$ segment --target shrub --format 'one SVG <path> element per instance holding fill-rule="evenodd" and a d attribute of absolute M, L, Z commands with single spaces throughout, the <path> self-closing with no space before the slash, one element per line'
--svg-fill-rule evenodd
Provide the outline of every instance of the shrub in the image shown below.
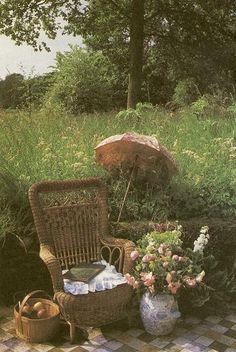
<path fill-rule="evenodd" d="M 53 100 L 66 108 L 66 110 L 74 114 L 77 114 L 85 112 L 104 111 L 111 109 L 121 104 L 119 94 L 119 76 L 114 65 L 110 63 L 109 59 L 105 57 L 99 52 L 94 53 L 86 51 L 75 46 L 76 47 L 71 47 L 71 51 L 63 54 L 58 54 L 56 59 L 55 80 L 46 100 Z"/>
<path fill-rule="evenodd" d="M 190 78 L 180 81 L 179 82 L 175 88 L 173 97 L 173 101 L 179 105 L 181 107 L 188 105 L 189 105 L 197 99 L 200 95 L 199 89 L 198 88 L 194 80 Z"/>
<path fill-rule="evenodd" d="M 144 103 L 138 102 L 135 109 L 131 108 L 128 108 L 130 109 L 120 111 L 116 116 L 116 118 L 122 120 L 126 120 L 132 123 L 137 124 L 135 123 L 140 123 L 141 120 L 145 114 L 148 114 L 149 115 L 156 112 L 156 110 L 154 106 L 150 103 Z"/>
<path fill-rule="evenodd" d="M 6 76 L 5 80 L 0 80 L 0 107 L 5 109 L 12 108 L 17 108 L 21 106 L 24 100 L 24 95 L 26 94 L 27 88 L 25 84 L 24 76 L 20 74 L 14 73 Z"/>
<path fill-rule="evenodd" d="M 231 105 L 231 106 L 227 108 L 227 99 L 220 99 L 219 96 L 209 94 L 205 94 L 197 100 L 191 104 L 190 111 L 190 112 L 194 114 L 198 117 L 203 118 L 201 117 L 207 118 L 216 116 L 222 118 L 228 118 L 233 117 L 233 110 L 234 105 Z"/>
<path fill-rule="evenodd" d="M 28 76 L 16 73 L 14 73 L 7 76 L 4 80 L 0 80 L 0 107 L 4 109 L 28 108 L 31 112 L 34 108 L 38 108 L 41 104 L 47 91 L 52 83 L 53 73 L 48 73 L 41 75 L 36 75 L 30 74 Z"/>
<path fill-rule="evenodd" d="M 191 104 L 191 111 L 198 116 L 203 116 L 209 108 L 209 102 L 206 96 L 203 96 L 201 97 Z"/>
<path fill-rule="evenodd" d="M 27 92 L 25 94 L 23 98 L 23 106 L 32 110 L 35 108 L 40 108 L 42 105 L 44 101 L 44 97 L 45 95 L 48 91 L 53 83 L 54 79 L 54 74 L 53 72 L 49 72 L 42 75 L 30 76 L 25 79 L 25 84 L 27 88 Z"/>

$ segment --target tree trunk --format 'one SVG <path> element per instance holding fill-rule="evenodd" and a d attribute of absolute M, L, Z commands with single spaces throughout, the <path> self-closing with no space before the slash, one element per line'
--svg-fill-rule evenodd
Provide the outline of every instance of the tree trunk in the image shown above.
<path fill-rule="evenodd" d="M 135 108 L 137 103 L 141 100 L 142 71 L 143 61 L 144 32 L 144 0 L 132 0 L 131 18 L 130 31 L 130 61 L 129 80 L 128 89 L 127 108 Z"/>

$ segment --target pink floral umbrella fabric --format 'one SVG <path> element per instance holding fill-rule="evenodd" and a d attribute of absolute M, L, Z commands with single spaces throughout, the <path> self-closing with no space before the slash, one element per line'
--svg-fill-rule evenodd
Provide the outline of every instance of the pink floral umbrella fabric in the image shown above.
<path fill-rule="evenodd" d="M 177 171 L 177 164 L 168 150 L 158 142 L 156 138 L 150 136 L 142 135 L 132 132 L 127 132 L 127 133 L 112 136 L 104 140 L 95 147 L 96 157 L 96 162 L 101 165 L 113 175 L 116 175 L 122 172 L 128 175 L 132 175 L 133 179 L 153 184 L 158 183 L 167 183 Z"/>

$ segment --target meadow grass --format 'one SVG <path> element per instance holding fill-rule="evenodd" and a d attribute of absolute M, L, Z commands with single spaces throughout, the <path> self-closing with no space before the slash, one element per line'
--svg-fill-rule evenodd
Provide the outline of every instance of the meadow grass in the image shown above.
<path fill-rule="evenodd" d="M 0 188 L 0 207 L 4 208 L 13 201 L 27 209 L 26 191 L 29 185 L 35 182 L 47 179 L 63 179 L 78 178 L 97 175 L 105 178 L 109 186 L 110 208 L 114 219 L 117 214 L 122 194 L 126 184 L 126 180 L 112 181 L 107 172 L 95 164 L 94 147 L 104 138 L 129 131 L 135 131 L 139 133 L 154 136 L 165 146 L 169 149 L 178 164 L 179 172 L 166 190 L 158 190 L 150 188 L 141 191 L 133 190 L 127 202 L 124 217 L 128 219 L 140 219 L 145 218 L 151 220 L 204 215 L 211 216 L 231 216 L 235 214 L 236 165 L 236 149 L 235 145 L 236 129 L 235 119 L 203 118 L 199 119 L 186 109 L 173 116 L 165 110 L 159 109 L 143 112 L 142 117 L 125 118 L 116 116 L 116 112 L 76 116 L 77 117 L 57 112 L 37 112 L 30 116 L 26 112 L 18 111 L 0 113 Z"/>

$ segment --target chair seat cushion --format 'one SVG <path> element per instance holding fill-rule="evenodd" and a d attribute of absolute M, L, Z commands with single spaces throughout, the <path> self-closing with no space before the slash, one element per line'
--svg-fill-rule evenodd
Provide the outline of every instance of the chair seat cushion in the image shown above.
<path fill-rule="evenodd" d="M 117 272 L 115 266 L 111 265 L 104 260 L 99 261 L 93 264 L 101 264 L 106 265 L 105 269 L 101 272 L 95 277 L 87 283 L 82 282 L 78 281 L 73 281 L 68 279 L 64 279 L 64 290 L 66 293 L 70 293 L 74 295 L 88 294 L 90 292 L 98 292 L 113 288 L 119 285 L 123 284 L 127 282 L 126 278 L 120 273 Z M 64 273 L 67 271 L 63 271 L 63 275 Z"/>
<path fill-rule="evenodd" d="M 56 292 L 54 296 L 55 300 L 59 306 L 62 316 L 68 321 L 74 321 L 79 327 L 99 327 L 122 319 L 127 318 L 127 307 L 129 306 L 133 291 L 132 287 L 126 283 L 113 288 L 98 292 L 89 292 L 89 294 L 82 294 L 74 295 L 70 293 L 66 293 L 61 291 Z"/>

